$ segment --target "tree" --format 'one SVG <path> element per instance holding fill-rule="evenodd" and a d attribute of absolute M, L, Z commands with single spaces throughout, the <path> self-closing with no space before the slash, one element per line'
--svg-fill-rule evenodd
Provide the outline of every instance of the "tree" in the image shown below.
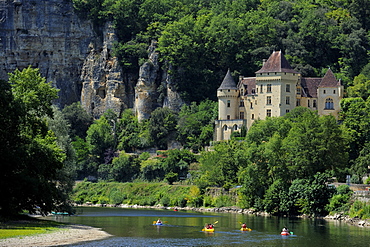
<path fill-rule="evenodd" d="M 0 200 L 0 213 L 7 215 L 25 210 L 33 212 L 37 209 L 43 213 L 47 213 L 53 210 L 70 210 L 67 200 L 70 187 L 67 185 L 70 181 L 59 175 L 62 171 L 66 157 L 62 150 L 58 145 L 54 132 L 48 129 L 47 124 L 46 117 L 53 117 L 52 100 L 56 99 L 58 90 L 54 88 L 41 77 L 38 70 L 29 67 L 21 71 L 17 70 L 13 73 L 9 74 L 9 84 L 11 85 L 13 98 L 12 98 L 8 87 L 2 84 L 2 86 L 5 90 L 1 92 L 5 98 L 2 102 L 4 109 L 4 113 L 11 109 L 15 111 L 4 118 L 5 124 L 0 127 L 3 131 L 5 127 L 16 132 L 3 136 L 7 150 L 1 150 L 1 153 L 6 157 L 5 162 L 1 162 L 2 171 L 0 181 L 2 189 L 2 196 Z M 7 140 L 11 134 L 15 140 Z M 15 120 L 10 126 L 9 119 Z M 4 154 L 7 151 L 11 156 Z M 16 106 L 18 109 L 12 108 Z"/>
<path fill-rule="evenodd" d="M 166 107 L 162 108 L 158 108 L 152 112 L 148 127 L 150 135 L 153 140 L 155 145 L 160 149 L 167 149 L 167 142 L 170 140 L 174 140 L 175 129 L 177 121 L 177 117 L 174 111 Z"/>
<path fill-rule="evenodd" d="M 93 120 L 92 116 L 85 111 L 82 107 L 80 102 L 75 102 L 68 106 L 67 107 L 66 105 L 62 111 L 64 118 L 69 122 L 70 126 L 70 135 L 73 140 L 77 140 L 77 137 L 84 139 L 86 138 L 86 133 L 90 125 L 92 124 Z"/>

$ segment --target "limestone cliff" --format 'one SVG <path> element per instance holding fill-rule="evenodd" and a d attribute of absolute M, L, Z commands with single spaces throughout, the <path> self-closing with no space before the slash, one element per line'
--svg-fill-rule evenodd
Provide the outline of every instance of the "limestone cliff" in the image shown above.
<path fill-rule="evenodd" d="M 83 107 L 96 118 L 100 117 L 107 109 L 111 109 L 118 114 L 127 108 L 134 108 L 140 119 L 147 119 L 155 108 L 165 106 L 178 111 L 182 103 L 179 94 L 174 90 L 173 83 L 165 70 L 161 69 L 154 41 L 148 50 L 148 61 L 141 66 L 139 73 L 134 71 L 124 74 L 116 58 L 111 55 L 112 46 L 116 38 L 113 28 L 108 24 L 104 27 L 99 27 L 101 35 L 96 34 L 91 23 L 78 17 L 74 11 L 72 0 L 0 0 L 0 79 L 7 79 L 7 73 L 12 72 L 16 69 L 22 69 L 30 66 L 39 68 L 42 75 L 56 87 L 60 89 L 59 98 L 56 103 L 60 107 L 80 100 Z"/>
<path fill-rule="evenodd" d="M 20 70 L 29 66 L 35 67 L 39 68 L 42 76 L 46 77 L 47 81 L 52 81 L 55 86 L 60 89 L 58 101 L 56 103 L 61 107 L 67 104 L 80 100 L 81 90 L 80 77 L 82 65 L 87 54 L 89 45 L 96 38 L 90 22 L 81 20 L 74 12 L 72 2 L 68 0 L 0 0 L 0 79 L 7 79 L 7 73 L 12 72 L 17 68 Z"/>

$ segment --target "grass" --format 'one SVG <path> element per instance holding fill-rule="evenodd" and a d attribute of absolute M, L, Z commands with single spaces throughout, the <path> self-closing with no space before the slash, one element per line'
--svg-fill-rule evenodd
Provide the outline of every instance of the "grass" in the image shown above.
<path fill-rule="evenodd" d="M 55 230 L 59 229 L 58 227 L 66 224 L 50 221 L 37 219 L 23 215 L 18 216 L 9 218 L 0 217 L 0 239 L 15 237 L 20 237 L 38 234 L 48 233 Z"/>

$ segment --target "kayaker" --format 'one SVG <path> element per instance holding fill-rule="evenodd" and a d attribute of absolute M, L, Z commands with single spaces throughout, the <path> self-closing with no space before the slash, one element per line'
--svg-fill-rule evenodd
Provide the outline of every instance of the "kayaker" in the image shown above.
<path fill-rule="evenodd" d="M 246 223 L 244 223 L 240 226 L 244 229 L 248 228 L 247 227 Z"/>
<path fill-rule="evenodd" d="M 161 218 L 158 218 L 157 223 L 157 224 L 161 224 L 163 222 L 159 219 Z"/>
<path fill-rule="evenodd" d="M 213 224 L 209 224 L 208 230 L 209 229 L 213 229 L 214 225 Z"/>
<path fill-rule="evenodd" d="M 285 227 L 282 229 L 282 232 L 289 232 L 289 229 Z"/>

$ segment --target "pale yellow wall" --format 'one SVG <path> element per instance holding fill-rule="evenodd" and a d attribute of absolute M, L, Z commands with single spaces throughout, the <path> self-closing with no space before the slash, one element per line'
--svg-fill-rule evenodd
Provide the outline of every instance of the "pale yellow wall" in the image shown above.
<path fill-rule="evenodd" d="M 237 117 L 239 103 L 238 98 L 239 93 L 238 90 L 234 90 L 222 89 L 224 90 L 219 90 L 217 91 L 218 103 L 219 110 L 218 111 L 218 119 L 221 120 L 225 120 L 227 119 L 227 115 L 230 115 L 230 119 L 238 119 L 239 117 L 238 115 Z M 230 100 L 230 107 L 227 106 L 227 101 Z"/>
<path fill-rule="evenodd" d="M 339 114 L 340 110 L 340 100 L 342 99 L 343 87 L 332 87 L 330 88 L 319 88 L 318 91 L 318 105 L 317 109 L 319 115 L 332 115 L 337 118 Z M 326 101 L 329 97 L 333 100 L 334 110 L 329 110 L 325 109 L 325 105 Z"/>

